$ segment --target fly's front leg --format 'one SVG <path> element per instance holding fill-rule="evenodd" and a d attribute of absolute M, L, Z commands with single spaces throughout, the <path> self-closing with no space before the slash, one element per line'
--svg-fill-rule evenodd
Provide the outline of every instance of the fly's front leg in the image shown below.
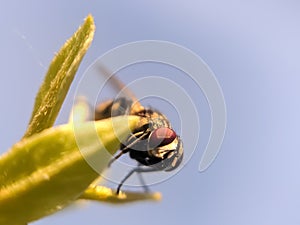
<path fill-rule="evenodd" d="M 145 133 L 143 133 L 140 137 L 136 138 L 133 134 L 129 139 L 128 137 L 129 143 L 128 141 L 127 145 L 123 145 L 122 143 L 121 147 L 120 151 L 121 150 L 117 155 L 115 155 L 113 159 L 109 162 L 108 167 L 110 167 L 112 163 L 124 154 L 128 153 L 134 145 L 140 141 L 149 134 Z M 133 141 L 132 138 L 132 137 L 134 137 Z"/>
<path fill-rule="evenodd" d="M 123 179 L 120 183 L 117 188 L 116 194 L 118 195 L 122 186 L 127 179 L 134 173 L 136 172 L 139 173 L 149 172 L 153 172 L 157 171 L 157 169 L 152 167 L 146 167 L 148 168 L 139 166 L 135 168 L 130 171 Z"/>

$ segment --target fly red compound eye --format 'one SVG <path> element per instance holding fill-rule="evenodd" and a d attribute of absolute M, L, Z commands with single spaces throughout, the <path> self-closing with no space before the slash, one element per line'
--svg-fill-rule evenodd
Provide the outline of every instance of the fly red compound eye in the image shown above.
<path fill-rule="evenodd" d="M 154 148 L 170 144 L 171 143 L 172 143 L 177 136 L 176 132 L 169 128 L 165 127 L 162 127 L 155 130 L 150 134 L 149 139 L 149 146 L 150 148 Z"/>

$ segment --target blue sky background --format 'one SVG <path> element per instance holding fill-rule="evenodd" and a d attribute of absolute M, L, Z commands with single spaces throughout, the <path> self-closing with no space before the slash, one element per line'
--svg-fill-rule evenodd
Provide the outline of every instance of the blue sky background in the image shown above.
<path fill-rule="evenodd" d="M 207 107 L 201 93 L 191 92 L 201 115 L 203 135 L 200 139 L 198 149 L 191 159 L 179 173 L 166 181 L 150 187 L 163 193 L 163 201 L 159 203 L 145 202 L 116 206 L 97 203 L 91 203 L 73 207 L 33 223 L 37 225 L 58 224 L 159 224 L 203 224 L 208 225 L 257 224 L 300 224 L 300 183 L 299 179 L 300 163 L 299 119 L 300 111 L 299 95 L 300 73 L 300 3 L 294 0 L 264 1 L 239 1 L 235 0 L 223 1 L 218 0 L 202 1 L 191 0 L 178 2 L 170 1 L 128 1 L 124 2 L 108 1 L 91 2 L 87 1 L 19 1 L 12 0 L 1 3 L 0 11 L 1 45 L 0 58 L 1 66 L 0 99 L 1 103 L 0 130 L 1 134 L 0 151 L 3 152 L 21 138 L 30 116 L 35 95 L 46 71 L 48 65 L 54 54 L 90 12 L 95 18 L 97 29 L 93 44 L 80 67 L 76 78 L 57 121 L 58 124 L 66 122 L 77 84 L 85 70 L 97 57 L 118 45 L 133 41 L 152 39 L 171 41 L 189 48 L 201 57 L 214 72 L 223 90 L 227 108 L 228 118 L 227 130 L 221 152 L 211 167 L 203 173 L 198 172 L 199 161 L 209 132 L 209 110 L 200 108 L 203 101 L 203 108 Z M 174 119 L 171 112 L 162 110 L 159 102 L 155 106 Z M 130 78 L 121 77 L 125 82 Z M 188 90 L 189 83 L 183 85 Z"/>

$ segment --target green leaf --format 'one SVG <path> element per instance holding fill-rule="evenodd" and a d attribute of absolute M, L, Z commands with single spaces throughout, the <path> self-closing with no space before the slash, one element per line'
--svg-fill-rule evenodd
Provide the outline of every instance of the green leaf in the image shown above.
<path fill-rule="evenodd" d="M 85 20 L 83 24 L 64 45 L 57 54 L 51 63 L 43 83 L 40 88 L 36 97 L 33 112 L 26 132 L 25 133 L 24 137 L 28 137 L 35 133 L 41 132 L 43 130 L 52 126 L 53 125 L 68 91 L 71 83 L 82 59 L 91 43 L 94 35 L 95 27 L 93 18 L 90 14 Z"/>
<path fill-rule="evenodd" d="M 85 122 L 89 117 L 89 108 L 86 102 L 82 101 L 75 105 L 69 124 L 52 127 L 67 93 L 79 65 L 93 38 L 95 28 L 92 16 L 88 16 L 84 23 L 62 48 L 53 60 L 37 95 L 31 118 L 26 132 L 22 140 L 16 144 L 6 153 L 0 157 L 0 225 L 23 225 L 53 213 L 60 210 L 69 204 L 79 199 L 85 199 L 103 201 L 114 203 L 123 203 L 132 201 L 149 199 L 158 200 L 161 196 L 156 193 L 151 194 L 127 192 L 117 195 L 110 189 L 93 185 L 119 147 L 121 141 L 127 138 L 131 130 L 137 127 L 140 118 L 135 116 L 119 117 L 98 121 Z"/>
<path fill-rule="evenodd" d="M 15 145 L 4 155 L 0 159 L 0 224 L 23 224 L 40 218 L 53 213 L 61 209 L 78 198 L 82 194 L 107 166 L 111 157 L 118 149 L 120 144 L 120 140 L 124 140 L 130 133 L 130 129 L 134 129 L 138 125 L 139 117 L 132 116 L 126 117 L 125 116 L 93 122 L 93 121 L 76 124 L 71 123 L 52 128 L 47 129 L 28 138 L 25 138 Z M 129 128 L 125 125 L 129 124 Z"/>

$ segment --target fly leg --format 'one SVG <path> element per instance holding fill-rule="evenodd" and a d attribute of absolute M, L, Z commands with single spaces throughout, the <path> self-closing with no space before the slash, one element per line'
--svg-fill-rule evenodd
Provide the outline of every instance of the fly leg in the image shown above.
<path fill-rule="evenodd" d="M 109 168 L 113 162 L 119 158 L 124 154 L 125 154 L 130 151 L 130 148 L 145 137 L 146 136 L 149 134 L 146 132 L 144 132 L 141 136 L 137 138 L 129 144 L 124 148 L 122 149 L 120 153 L 119 152 L 116 156 L 115 155 L 113 159 L 111 159 L 108 165 Z"/>
<path fill-rule="evenodd" d="M 139 174 L 139 173 L 150 172 L 154 172 L 158 170 L 156 168 L 146 167 L 148 168 L 144 167 L 137 167 L 133 169 L 123 178 L 123 179 L 120 183 L 117 188 L 116 194 L 118 195 L 122 186 L 127 179 L 134 173 L 135 173 L 135 172 Z"/>
<path fill-rule="evenodd" d="M 137 172 L 137 174 L 141 184 L 142 184 L 143 187 L 145 192 L 148 193 L 150 192 L 150 190 L 145 181 L 141 173 L 142 172 Z M 138 167 L 140 167 L 143 165 L 139 164 Z"/>

